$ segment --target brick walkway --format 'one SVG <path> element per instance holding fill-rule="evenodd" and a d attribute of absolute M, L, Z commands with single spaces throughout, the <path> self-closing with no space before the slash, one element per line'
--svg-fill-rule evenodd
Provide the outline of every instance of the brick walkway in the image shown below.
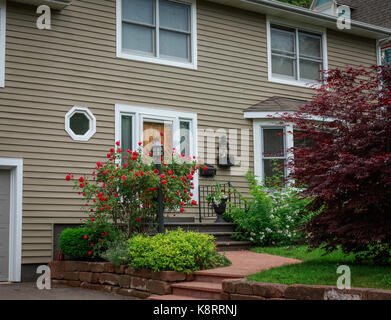
<path fill-rule="evenodd" d="M 300 260 L 265 254 L 256 253 L 245 250 L 241 251 L 230 251 L 225 254 L 228 259 L 232 262 L 231 266 L 195 272 L 195 281 L 179 283 L 173 285 L 173 295 L 157 296 L 151 296 L 150 300 L 179 300 L 204 299 L 219 300 L 222 289 L 222 280 L 229 279 L 243 278 L 255 273 L 272 268 L 285 265 L 301 263 Z"/>

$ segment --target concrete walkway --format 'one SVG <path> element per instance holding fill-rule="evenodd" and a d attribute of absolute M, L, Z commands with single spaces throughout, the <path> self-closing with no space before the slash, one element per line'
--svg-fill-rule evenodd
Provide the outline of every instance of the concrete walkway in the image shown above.
<path fill-rule="evenodd" d="M 201 274 L 205 275 L 216 276 L 231 278 L 242 278 L 258 272 L 272 268 L 279 267 L 285 265 L 301 263 L 302 261 L 295 259 L 266 254 L 257 253 L 246 250 L 241 251 L 229 251 L 224 254 L 231 262 L 231 266 L 219 268 L 200 271 L 197 271 L 197 274 Z"/>
<path fill-rule="evenodd" d="M 137 300 L 135 298 L 102 292 L 78 288 L 65 287 L 57 288 L 53 288 L 50 290 L 40 290 L 37 288 L 35 283 L 26 282 L 22 283 L 0 284 L 0 300 Z"/>

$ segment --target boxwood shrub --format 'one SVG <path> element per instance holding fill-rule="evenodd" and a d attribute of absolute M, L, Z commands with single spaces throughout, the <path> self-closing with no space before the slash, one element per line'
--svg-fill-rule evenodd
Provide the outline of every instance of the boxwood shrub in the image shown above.
<path fill-rule="evenodd" d="M 216 252 L 216 245 L 214 241 L 214 236 L 192 232 L 186 232 L 181 229 L 171 231 L 153 236 L 136 235 L 128 240 L 128 253 L 129 265 L 135 269 L 149 269 L 155 271 L 177 271 L 187 273 L 198 270 L 206 269 L 230 264 L 228 259 Z"/>
<path fill-rule="evenodd" d="M 117 236 L 113 228 L 107 225 L 101 225 L 103 226 L 93 228 L 89 227 L 82 227 L 74 229 L 72 228 L 68 228 L 63 231 L 60 236 L 59 243 L 60 249 L 63 254 L 73 260 L 101 260 L 100 255 L 107 250 L 111 242 L 115 240 Z"/>

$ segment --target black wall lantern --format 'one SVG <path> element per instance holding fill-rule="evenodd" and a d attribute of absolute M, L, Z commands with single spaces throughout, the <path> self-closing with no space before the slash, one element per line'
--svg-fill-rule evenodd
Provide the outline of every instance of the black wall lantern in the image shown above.
<path fill-rule="evenodd" d="M 219 140 L 218 153 L 218 165 L 221 167 L 231 167 L 235 165 L 233 157 L 229 154 L 229 144 L 227 140 L 227 135 L 222 135 Z"/>

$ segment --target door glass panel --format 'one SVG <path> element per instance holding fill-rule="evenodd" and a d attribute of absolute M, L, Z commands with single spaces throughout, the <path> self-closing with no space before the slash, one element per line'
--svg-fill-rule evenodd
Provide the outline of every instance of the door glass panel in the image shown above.
<path fill-rule="evenodd" d="M 164 155 L 171 155 L 172 149 L 172 139 L 173 141 L 172 132 L 172 122 L 168 121 L 162 122 L 147 121 L 146 119 L 143 124 L 143 144 L 145 153 L 150 153 L 155 138 L 163 144 L 164 148 Z"/>
<path fill-rule="evenodd" d="M 190 122 L 188 121 L 180 121 L 180 151 L 181 155 L 189 156 L 190 154 Z"/>
<path fill-rule="evenodd" d="M 121 135 L 121 143 L 122 149 L 123 149 L 125 153 L 127 149 L 133 150 L 133 146 L 132 139 L 133 141 L 132 122 L 132 116 L 122 116 Z"/>

